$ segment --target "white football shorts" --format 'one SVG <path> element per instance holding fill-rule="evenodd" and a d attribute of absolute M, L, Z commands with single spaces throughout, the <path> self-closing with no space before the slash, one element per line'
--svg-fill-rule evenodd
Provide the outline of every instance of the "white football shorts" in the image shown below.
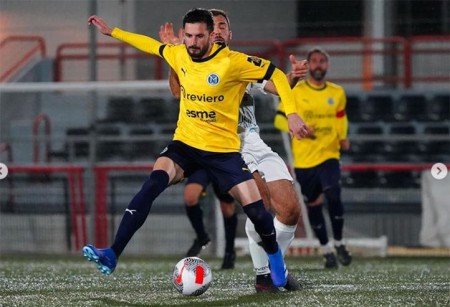
<path fill-rule="evenodd" d="M 277 180 L 285 179 L 293 182 L 293 178 L 290 174 L 286 165 L 282 158 L 267 145 L 260 137 L 259 133 L 252 131 L 248 131 L 240 134 L 241 140 L 241 154 L 250 171 L 252 172 L 259 171 L 264 178 L 266 182 L 269 182 Z"/>

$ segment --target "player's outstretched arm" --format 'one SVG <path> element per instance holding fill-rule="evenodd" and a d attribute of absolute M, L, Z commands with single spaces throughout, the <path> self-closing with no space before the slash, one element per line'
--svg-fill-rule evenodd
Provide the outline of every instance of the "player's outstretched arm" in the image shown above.
<path fill-rule="evenodd" d="M 88 25 L 93 25 L 103 34 L 108 36 L 112 36 L 111 35 L 113 29 L 109 27 L 105 21 L 100 17 L 95 15 L 93 15 L 88 18 Z"/>
<path fill-rule="evenodd" d="M 290 87 L 292 88 L 296 85 L 298 81 L 306 77 L 307 74 L 309 69 L 308 60 L 304 60 L 298 61 L 292 53 L 289 57 L 291 65 L 291 71 L 286 75 L 288 79 Z M 273 82 L 270 81 L 265 84 L 264 90 L 272 94 L 278 95 L 278 93 L 276 88 L 273 83 Z"/>
<path fill-rule="evenodd" d="M 159 36 L 162 42 L 166 44 L 172 44 L 176 45 L 182 43 L 182 30 L 181 28 L 177 38 L 174 34 L 173 27 L 173 23 L 166 23 L 160 26 Z M 180 84 L 178 76 L 174 70 L 170 67 L 169 74 L 169 85 L 172 95 L 178 99 L 180 98 Z"/>
<path fill-rule="evenodd" d="M 152 38 L 147 36 L 125 31 L 118 28 L 113 28 L 109 27 L 107 23 L 100 17 L 95 15 L 93 15 L 88 18 L 88 24 L 93 25 L 103 34 L 113 37 L 134 47 L 144 52 L 154 55 L 161 56 L 159 52 L 159 48 L 161 47 L 162 43 Z"/>
<path fill-rule="evenodd" d="M 311 132 L 310 128 L 309 128 L 298 114 L 296 108 L 295 102 L 293 94 L 286 77 L 279 69 L 275 68 L 275 69 L 272 75 L 271 80 L 274 84 L 284 104 L 285 112 L 287 116 L 288 122 L 288 129 L 291 136 L 300 139 L 308 136 Z"/>

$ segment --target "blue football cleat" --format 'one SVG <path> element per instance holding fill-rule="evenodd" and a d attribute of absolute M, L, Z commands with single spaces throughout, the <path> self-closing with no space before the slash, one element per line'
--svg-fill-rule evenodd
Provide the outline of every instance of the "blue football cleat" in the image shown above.
<path fill-rule="evenodd" d="M 90 244 L 83 247 L 82 251 L 84 256 L 88 261 L 92 261 L 97 263 L 97 267 L 102 273 L 106 275 L 110 275 L 114 270 L 117 264 L 117 258 L 114 252 L 111 248 L 103 249 L 98 249 Z"/>
<path fill-rule="evenodd" d="M 283 287 L 286 285 L 287 281 L 283 256 L 279 247 L 277 252 L 273 254 L 268 254 L 268 257 L 271 273 L 270 273 L 273 284 L 277 287 Z"/>

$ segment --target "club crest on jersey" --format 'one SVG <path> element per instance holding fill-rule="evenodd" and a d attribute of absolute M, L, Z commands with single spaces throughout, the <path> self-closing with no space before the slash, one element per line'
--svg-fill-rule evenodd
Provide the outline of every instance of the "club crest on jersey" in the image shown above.
<path fill-rule="evenodd" d="M 328 103 L 330 106 L 334 104 L 334 99 L 331 97 L 330 97 L 327 102 L 328 102 Z"/>
<path fill-rule="evenodd" d="M 219 83 L 220 79 L 218 75 L 214 73 L 213 73 L 209 75 L 207 79 L 208 84 L 212 86 L 216 86 Z"/>

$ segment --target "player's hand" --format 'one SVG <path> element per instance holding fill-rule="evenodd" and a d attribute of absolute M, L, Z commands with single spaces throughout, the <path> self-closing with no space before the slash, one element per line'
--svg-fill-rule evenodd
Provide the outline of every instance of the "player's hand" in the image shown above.
<path fill-rule="evenodd" d="M 112 30 L 102 18 L 98 16 L 94 15 L 93 15 L 88 18 L 88 24 L 91 25 L 91 24 L 95 26 L 102 34 L 106 35 L 111 36 Z"/>
<path fill-rule="evenodd" d="M 180 28 L 178 32 L 178 37 L 175 36 L 172 23 L 168 23 L 166 22 L 165 24 L 160 26 L 159 36 L 162 42 L 166 44 L 170 44 L 177 45 L 182 44 L 183 40 L 183 30 Z"/>
<path fill-rule="evenodd" d="M 310 136 L 312 132 L 311 128 L 306 125 L 305 123 L 299 115 L 295 113 L 287 114 L 289 132 L 291 136 L 296 138 L 299 139 L 305 138 Z"/>
<path fill-rule="evenodd" d="M 350 141 L 347 139 L 343 139 L 345 140 L 341 140 L 339 141 L 341 149 L 347 151 L 349 150 L 350 146 Z"/>
<path fill-rule="evenodd" d="M 299 61 L 295 58 L 295 56 L 291 54 L 289 57 L 289 59 L 291 63 L 291 71 L 292 77 L 300 79 L 302 79 L 306 77 L 308 73 L 309 67 L 308 62 L 307 60 L 303 60 Z"/>

